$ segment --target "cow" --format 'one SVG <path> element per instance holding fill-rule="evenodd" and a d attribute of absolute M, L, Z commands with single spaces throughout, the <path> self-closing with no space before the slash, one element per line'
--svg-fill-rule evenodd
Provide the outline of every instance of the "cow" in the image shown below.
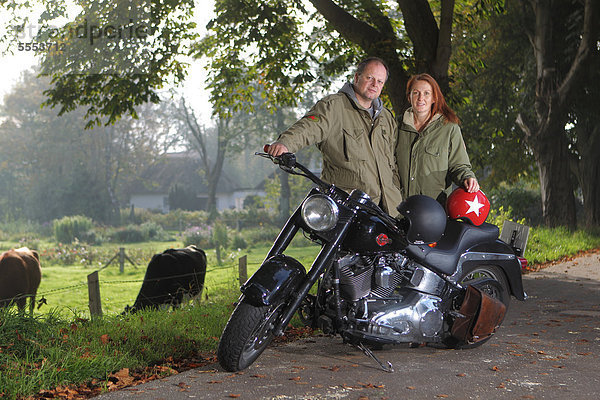
<path fill-rule="evenodd" d="M 148 265 L 141 288 L 133 306 L 127 306 L 124 312 L 133 312 L 143 309 L 158 309 L 161 305 L 179 306 L 183 301 L 184 294 L 193 297 L 200 296 L 204 285 L 207 263 L 206 252 L 192 245 L 187 247 L 178 249 L 168 249 L 161 253 L 154 255 Z"/>
<path fill-rule="evenodd" d="M 27 297 L 31 298 L 29 310 L 32 314 L 35 304 L 35 298 L 42 276 L 38 252 L 22 246 L 21 248 L 8 250 L 0 254 L 0 307 L 7 307 L 13 303 L 16 303 L 20 311 L 24 311 L 26 305 Z"/>

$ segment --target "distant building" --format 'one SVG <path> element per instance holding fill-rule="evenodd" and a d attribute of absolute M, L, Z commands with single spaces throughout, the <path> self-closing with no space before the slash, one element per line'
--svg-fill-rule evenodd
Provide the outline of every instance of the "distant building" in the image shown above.
<path fill-rule="evenodd" d="M 188 153 L 167 153 L 164 158 L 150 166 L 140 175 L 139 179 L 132 183 L 126 191 L 129 199 L 129 207 L 153 210 L 165 213 L 178 208 L 190 210 L 206 210 L 208 201 L 207 185 L 200 173 L 200 160 Z M 242 210 L 245 197 L 252 195 L 265 196 L 264 188 L 243 188 L 223 171 L 219 180 L 216 196 L 216 206 L 218 211 L 229 209 Z"/>

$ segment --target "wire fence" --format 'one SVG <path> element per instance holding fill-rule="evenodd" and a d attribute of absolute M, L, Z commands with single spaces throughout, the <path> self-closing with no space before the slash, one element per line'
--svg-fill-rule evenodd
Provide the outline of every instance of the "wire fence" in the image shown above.
<path fill-rule="evenodd" d="M 88 274 L 88 281 L 38 292 L 36 296 L 37 308 L 48 303 L 48 299 L 60 294 L 68 292 L 83 295 L 84 289 L 88 288 L 88 304 L 91 315 L 101 310 L 100 287 L 135 285 L 139 285 L 139 290 L 145 282 L 147 283 L 173 280 L 188 283 L 188 288 L 195 284 L 202 288 L 195 298 L 196 301 L 201 300 L 200 293 L 206 300 L 215 293 L 220 293 L 224 290 L 235 290 L 246 281 L 248 268 L 257 268 L 261 263 L 248 263 L 246 255 L 238 258 L 238 263 L 217 267 L 207 268 L 204 274 L 204 282 L 198 282 L 203 272 L 195 272 L 151 278 L 133 279 L 97 279 L 98 285 L 96 290 L 90 289 L 90 276 L 97 274 L 107 267 L 110 262 L 104 266 Z M 144 295 L 144 299 L 151 302 L 157 300 L 165 299 L 164 293 L 154 296 Z M 15 303 L 20 299 L 32 297 L 28 295 L 20 295 L 10 298 Z M 185 292 L 187 287 L 182 286 L 180 291 Z M 120 271 L 123 272 L 122 264 Z"/>

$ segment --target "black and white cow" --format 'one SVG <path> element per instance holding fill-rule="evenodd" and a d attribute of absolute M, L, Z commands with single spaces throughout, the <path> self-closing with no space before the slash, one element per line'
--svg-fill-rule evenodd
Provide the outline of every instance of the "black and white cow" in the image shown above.
<path fill-rule="evenodd" d="M 206 253 L 195 246 L 189 246 L 185 248 L 165 250 L 163 253 L 155 254 L 148 265 L 142 286 L 133 306 L 127 307 L 125 311 L 132 312 L 145 308 L 157 309 L 162 305 L 178 306 L 182 303 L 184 295 L 195 297 L 201 294 L 204 285 L 207 263 Z"/>

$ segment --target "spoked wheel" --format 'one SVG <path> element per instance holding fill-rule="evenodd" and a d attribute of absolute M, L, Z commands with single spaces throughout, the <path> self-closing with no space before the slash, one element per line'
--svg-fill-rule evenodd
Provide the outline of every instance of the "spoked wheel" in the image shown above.
<path fill-rule="evenodd" d="M 492 297 L 502 302 L 506 307 L 508 309 L 510 302 L 509 286 L 505 274 L 499 267 L 491 265 L 489 266 L 478 266 L 466 268 L 461 279 L 459 279 L 459 283 L 464 286 L 472 284 Z M 499 285 L 486 284 L 487 279 L 483 278 L 489 278 L 499 283 Z M 478 284 L 479 280 L 483 284 Z"/>
<path fill-rule="evenodd" d="M 507 310 L 510 303 L 510 295 L 508 282 L 504 273 L 499 267 L 490 265 L 484 265 L 480 266 L 474 266 L 466 268 L 463 272 L 462 277 L 458 279 L 458 283 L 464 286 L 471 285 L 481 290 L 491 297 L 498 300 L 504 304 Z M 470 349 L 480 346 L 488 341 L 492 336 L 475 343 L 466 343 L 450 336 L 442 341 L 448 347 L 458 349 Z"/>
<path fill-rule="evenodd" d="M 224 330 L 219 342 L 217 353 L 217 357 L 220 364 L 225 370 L 233 372 L 243 370 L 252 364 L 260 355 L 272 340 L 274 336 L 274 328 L 282 310 L 283 303 L 271 306 L 258 307 L 242 302 L 240 302 L 232 314 Z"/>

